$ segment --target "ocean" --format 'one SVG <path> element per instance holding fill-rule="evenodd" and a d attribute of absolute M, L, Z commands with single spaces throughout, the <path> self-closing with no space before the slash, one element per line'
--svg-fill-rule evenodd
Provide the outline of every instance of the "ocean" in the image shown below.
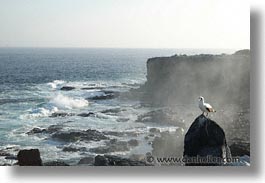
<path fill-rule="evenodd" d="M 161 130 L 177 130 L 176 126 L 154 124 L 136 122 L 137 117 L 150 109 L 146 107 L 142 107 L 139 101 L 131 99 L 123 100 L 113 95 L 126 92 L 133 88 L 137 88 L 146 81 L 146 62 L 148 58 L 178 54 L 188 54 L 186 55 L 205 53 L 233 53 L 234 50 L 158 49 L 129 49 L 87 48 L 0 48 L 0 150 L 8 150 L 10 154 L 15 154 L 21 149 L 39 148 L 43 161 L 61 160 L 72 165 L 76 164 L 82 157 L 92 156 L 99 153 L 91 150 L 106 145 L 107 141 L 85 141 L 65 142 L 51 137 L 53 133 L 29 133 L 33 128 L 46 129 L 55 125 L 63 132 L 72 131 L 80 131 L 90 129 L 108 133 L 108 138 L 115 138 L 121 141 L 126 141 L 133 139 L 138 140 L 138 145 L 129 148 L 112 150 L 109 154 L 128 156 L 135 154 L 144 154 L 152 150 L 152 146 L 144 139 L 151 128 L 157 128 Z M 0 155 L 0 164 L 11 164 L 16 161 Z M 70 147 L 77 150 L 67 151 L 64 147 Z M 123 133 L 128 135 L 112 135 L 115 133 Z M 66 86 L 71 88 L 61 89 Z"/>

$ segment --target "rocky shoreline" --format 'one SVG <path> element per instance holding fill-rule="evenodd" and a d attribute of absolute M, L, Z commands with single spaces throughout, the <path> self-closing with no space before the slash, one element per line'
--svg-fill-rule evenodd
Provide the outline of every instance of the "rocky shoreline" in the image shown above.
<path fill-rule="evenodd" d="M 111 155 L 112 152 L 130 151 L 131 148 L 139 146 L 140 141 L 134 138 L 137 137 L 137 133 L 127 133 L 106 131 L 102 132 L 96 130 L 86 129 L 88 130 L 70 131 L 72 130 L 64 131 L 62 125 L 52 125 L 45 129 L 34 128 L 26 134 L 30 136 L 43 134 L 48 135 L 47 140 L 52 139 L 53 141 L 57 141 L 65 143 L 62 149 L 63 152 L 72 153 L 92 152 L 94 155 L 80 157 L 80 159 L 74 164 L 69 164 L 63 160 L 42 161 L 41 165 L 46 166 L 69 166 L 67 165 L 76 166 L 151 166 L 158 165 L 153 162 L 151 164 L 147 159 L 150 155 L 154 157 L 183 157 L 185 133 L 188 133 L 186 127 L 182 128 L 178 128 L 174 131 L 161 131 L 157 128 L 149 128 L 149 134 L 145 135 L 145 140 L 149 142 L 153 150 L 146 154 L 133 154 L 126 158 L 121 156 Z M 250 156 L 249 143 L 242 143 L 240 140 L 236 141 L 231 141 L 227 139 L 230 150 L 233 157 L 241 157 L 246 155 Z M 11 162 L 1 165 L 19 165 L 19 156 L 23 156 L 24 149 L 17 149 L 7 148 L 0 150 L 0 155 Z M 80 148 L 72 145 L 76 142 L 85 141 L 83 142 L 97 141 L 105 141 L 105 145 L 93 148 L 89 148 L 85 146 Z M 160 120 L 164 121 L 172 119 L 167 119 L 168 115 L 164 114 L 161 118 L 161 110 L 157 110 L 159 111 L 156 115 L 156 112 L 148 113 L 146 115 L 152 118 L 156 118 L 158 115 Z M 128 134 L 130 137 L 128 141 L 120 140 L 114 137 L 120 137 Z M 40 160 L 41 154 L 37 148 L 38 153 L 37 154 L 35 159 Z M 28 165 L 28 158 L 25 157 L 22 164 Z M 177 164 L 171 164 L 174 165 L 184 165 L 181 163 Z M 17 155 L 13 153 L 17 151 Z M 138 117 L 142 119 L 142 116 Z M 31 157 L 34 155 L 28 155 Z"/>
<path fill-rule="evenodd" d="M 76 129 L 67 126 L 70 117 L 78 117 L 84 119 L 92 119 L 110 116 L 115 116 L 118 123 L 125 123 L 131 119 L 127 116 L 119 117 L 120 113 L 126 112 L 126 109 L 121 106 L 96 111 L 68 112 L 54 112 L 47 117 L 51 119 L 63 119 L 65 123 L 50 124 L 50 126 L 42 127 L 34 127 L 25 133 L 29 138 L 40 137 L 46 142 L 59 143 L 56 148 L 67 155 L 73 153 L 79 153 L 79 158 L 72 161 L 69 157 L 69 161 L 61 159 L 42 160 L 42 149 L 35 148 L 7 147 L 0 150 L 0 158 L 7 160 L 1 165 L 15 165 L 28 166 L 32 165 L 53 166 L 154 166 L 164 166 L 155 162 L 150 162 L 148 158 L 153 157 L 183 157 L 183 152 L 185 152 L 185 134 L 189 132 L 189 128 L 196 117 L 200 112 L 196 107 L 192 100 L 201 95 L 208 96 L 209 100 L 214 101 L 218 112 L 210 118 L 217 123 L 225 133 L 225 140 L 232 156 L 237 157 L 250 156 L 249 89 L 249 63 L 250 55 L 249 50 L 243 50 L 230 55 L 197 55 L 193 56 L 181 55 L 175 55 L 171 57 L 152 58 L 147 61 L 147 82 L 138 88 L 134 88 L 127 92 L 119 92 L 94 86 L 78 89 L 85 90 L 100 89 L 102 95 L 88 97 L 86 100 L 99 102 L 116 99 L 123 100 L 131 100 L 140 101 L 140 108 L 147 109 L 142 113 L 137 115 L 134 123 L 146 124 L 152 126 L 145 132 L 135 131 L 103 131 L 96 128 Z M 125 152 L 129 152 L 143 144 L 143 143 L 150 148 L 147 153 L 141 153 L 133 152 L 128 155 L 120 155 Z M 64 92 L 70 92 L 78 88 L 66 85 L 59 89 Z M 90 146 L 91 143 L 102 143 L 97 146 Z M 184 165 L 183 163 L 165 164 L 168 165 Z M 227 101 L 234 101 L 226 106 Z M 233 77 L 228 75 L 228 73 L 233 73 Z M 82 144 L 80 147 L 75 144 Z M 202 90 L 207 87 L 207 91 Z M 116 156 L 117 152 L 122 152 Z"/>

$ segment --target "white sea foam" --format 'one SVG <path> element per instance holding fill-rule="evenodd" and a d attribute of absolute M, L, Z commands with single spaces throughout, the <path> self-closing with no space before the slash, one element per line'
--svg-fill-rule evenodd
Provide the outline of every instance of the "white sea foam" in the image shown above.
<path fill-rule="evenodd" d="M 47 108 L 42 107 L 34 109 L 30 109 L 29 112 L 29 113 L 21 115 L 20 117 L 21 119 L 28 118 L 32 118 L 45 117 L 50 115 L 55 112 L 58 112 L 58 108 L 56 107 L 50 106 L 52 107 L 47 107 Z"/>
<path fill-rule="evenodd" d="M 51 87 L 53 89 L 57 89 L 58 86 L 60 86 L 66 82 L 62 80 L 55 80 L 52 82 L 47 83 L 47 85 Z"/>
<path fill-rule="evenodd" d="M 87 100 L 80 98 L 82 99 L 76 98 L 72 98 L 67 96 L 61 95 L 63 94 L 59 94 L 53 98 L 49 103 L 52 105 L 61 109 L 66 109 L 81 108 L 87 106 L 89 105 L 87 104 L 89 104 Z"/>

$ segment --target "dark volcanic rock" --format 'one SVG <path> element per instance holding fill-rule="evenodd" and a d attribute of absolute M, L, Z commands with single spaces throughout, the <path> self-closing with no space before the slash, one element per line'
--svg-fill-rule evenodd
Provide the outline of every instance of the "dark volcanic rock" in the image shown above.
<path fill-rule="evenodd" d="M 13 155 L 9 154 L 11 155 L 6 156 L 5 159 L 13 160 L 17 160 L 17 156 Z"/>
<path fill-rule="evenodd" d="M 70 147 L 72 146 L 68 147 L 64 147 L 62 151 L 65 152 L 74 152 L 83 151 L 87 149 L 84 147 L 80 148 Z"/>
<path fill-rule="evenodd" d="M 84 90 L 97 90 L 104 89 L 104 87 L 84 87 L 80 89 Z"/>
<path fill-rule="evenodd" d="M 184 145 L 184 152 L 183 156 L 186 157 L 198 157 L 196 156 L 203 157 L 210 156 L 219 158 L 223 158 L 225 154 L 226 155 L 231 153 L 229 152 L 228 151 L 228 147 L 226 143 L 225 133 L 224 132 L 222 128 L 215 122 L 210 119 L 205 117 L 204 115 L 199 115 L 195 120 L 190 127 L 185 136 Z M 209 162 L 204 164 L 196 163 L 189 162 L 191 163 L 186 163 L 186 165 L 192 165 L 196 166 L 201 165 L 220 165 L 220 163 L 213 163 Z"/>
<path fill-rule="evenodd" d="M 81 113 L 76 116 L 86 117 L 95 116 L 95 113 L 91 112 L 87 112 L 89 113 Z"/>
<path fill-rule="evenodd" d="M 110 94 L 107 95 L 97 96 L 90 98 L 93 100 L 102 100 L 113 99 L 116 97 L 114 95 Z"/>
<path fill-rule="evenodd" d="M 52 113 L 51 116 L 48 117 L 61 117 L 74 116 L 74 115 L 75 114 L 71 113 L 57 112 L 56 113 Z"/>
<path fill-rule="evenodd" d="M 26 134 L 30 135 L 40 133 L 46 132 L 46 130 L 45 129 L 37 128 L 33 128 L 33 129 L 26 133 Z"/>
<path fill-rule="evenodd" d="M 49 126 L 47 129 L 35 128 L 34 128 L 28 132 L 26 134 L 30 135 L 42 133 L 54 133 L 61 130 L 63 127 L 63 125 L 53 125 Z"/>
<path fill-rule="evenodd" d="M 103 134 L 102 133 L 95 130 L 87 129 L 89 130 L 83 131 L 79 131 L 61 132 L 57 132 L 51 136 L 53 137 L 51 138 L 66 142 L 74 142 L 79 140 L 84 141 L 96 141 L 105 140 L 109 138 L 107 137 Z"/>
<path fill-rule="evenodd" d="M 97 166 L 149 166 L 146 162 L 140 161 L 131 160 L 126 158 L 122 158 L 117 156 L 106 155 L 102 156 L 99 155 L 95 157 L 95 160 L 94 165 Z"/>
<path fill-rule="evenodd" d="M 150 127 L 149 132 L 154 133 L 160 133 L 160 130 L 156 128 L 151 128 Z"/>
<path fill-rule="evenodd" d="M 0 156 L 10 156 L 12 155 L 4 150 L 0 150 Z"/>
<path fill-rule="evenodd" d="M 110 108 L 112 109 L 108 109 L 101 111 L 101 113 L 108 114 L 113 114 L 111 115 L 116 114 L 120 112 L 125 111 L 125 109 L 117 108 Z"/>
<path fill-rule="evenodd" d="M 63 125 L 57 124 L 59 125 L 51 125 L 46 129 L 45 130 L 46 133 L 54 133 L 59 131 L 63 129 Z"/>
<path fill-rule="evenodd" d="M 62 161 L 49 161 L 51 162 L 46 162 L 42 165 L 47 166 L 70 166 L 70 165 Z"/>
<path fill-rule="evenodd" d="M 249 143 L 245 143 L 242 142 L 238 143 L 234 143 L 229 146 L 232 156 L 242 156 L 246 155 L 250 156 L 250 150 L 249 146 L 250 147 Z"/>
<path fill-rule="evenodd" d="M 85 157 L 81 159 L 80 160 L 78 163 L 78 165 L 85 165 L 83 164 L 89 165 L 93 165 L 94 163 L 94 157 Z"/>
<path fill-rule="evenodd" d="M 68 91 L 76 89 L 74 88 L 76 87 L 68 86 L 64 86 L 59 90 Z"/>
<path fill-rule="evenodd" d="M 99 146 L 101 147 L 97 147 L 89 149 L 89 151 L 97 154 L 105 154 L 110 152 L 114 152 L 112 151 L 111 151 L 110 147 L 106 146 Z"/>
<path fill-rule="evenodd" d="M 42 165 L 42 161 L 40 155 L 40 153 L 38 149 L 31 149 L 29 150 L 20 150 L 18 153 L 17 157 L 18 161 L 18 165 L 21 166 L 40 166 Z"/>
<path fill-rule="evenodd" d="M 105 100 L 117 98 L 119 96 L 119 92 L 113 91 L 103 91 L 104 93 L 104 95 L 91 97 L 92 98 L 88 98 L 88 100 Z"/>
<path fill-rule="evenodd" d="M 95 166 L 108 166 L 109 164 L 108 159 L 104 156 L 97 155 L 95 158 L 94 165 Z"/>

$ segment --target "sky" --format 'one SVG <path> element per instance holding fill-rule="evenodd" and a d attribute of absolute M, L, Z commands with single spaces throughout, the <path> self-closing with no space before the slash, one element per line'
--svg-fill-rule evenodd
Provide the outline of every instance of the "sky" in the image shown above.
<path fill-rule="evenodd" d="M 243 0 L 0 0 L 0 47 L 91 47 L 95 48 L 99 47 L 108 48 L 203 48 L 242 49 L 250 47 L 250 19 L 249 4 Z"/>

